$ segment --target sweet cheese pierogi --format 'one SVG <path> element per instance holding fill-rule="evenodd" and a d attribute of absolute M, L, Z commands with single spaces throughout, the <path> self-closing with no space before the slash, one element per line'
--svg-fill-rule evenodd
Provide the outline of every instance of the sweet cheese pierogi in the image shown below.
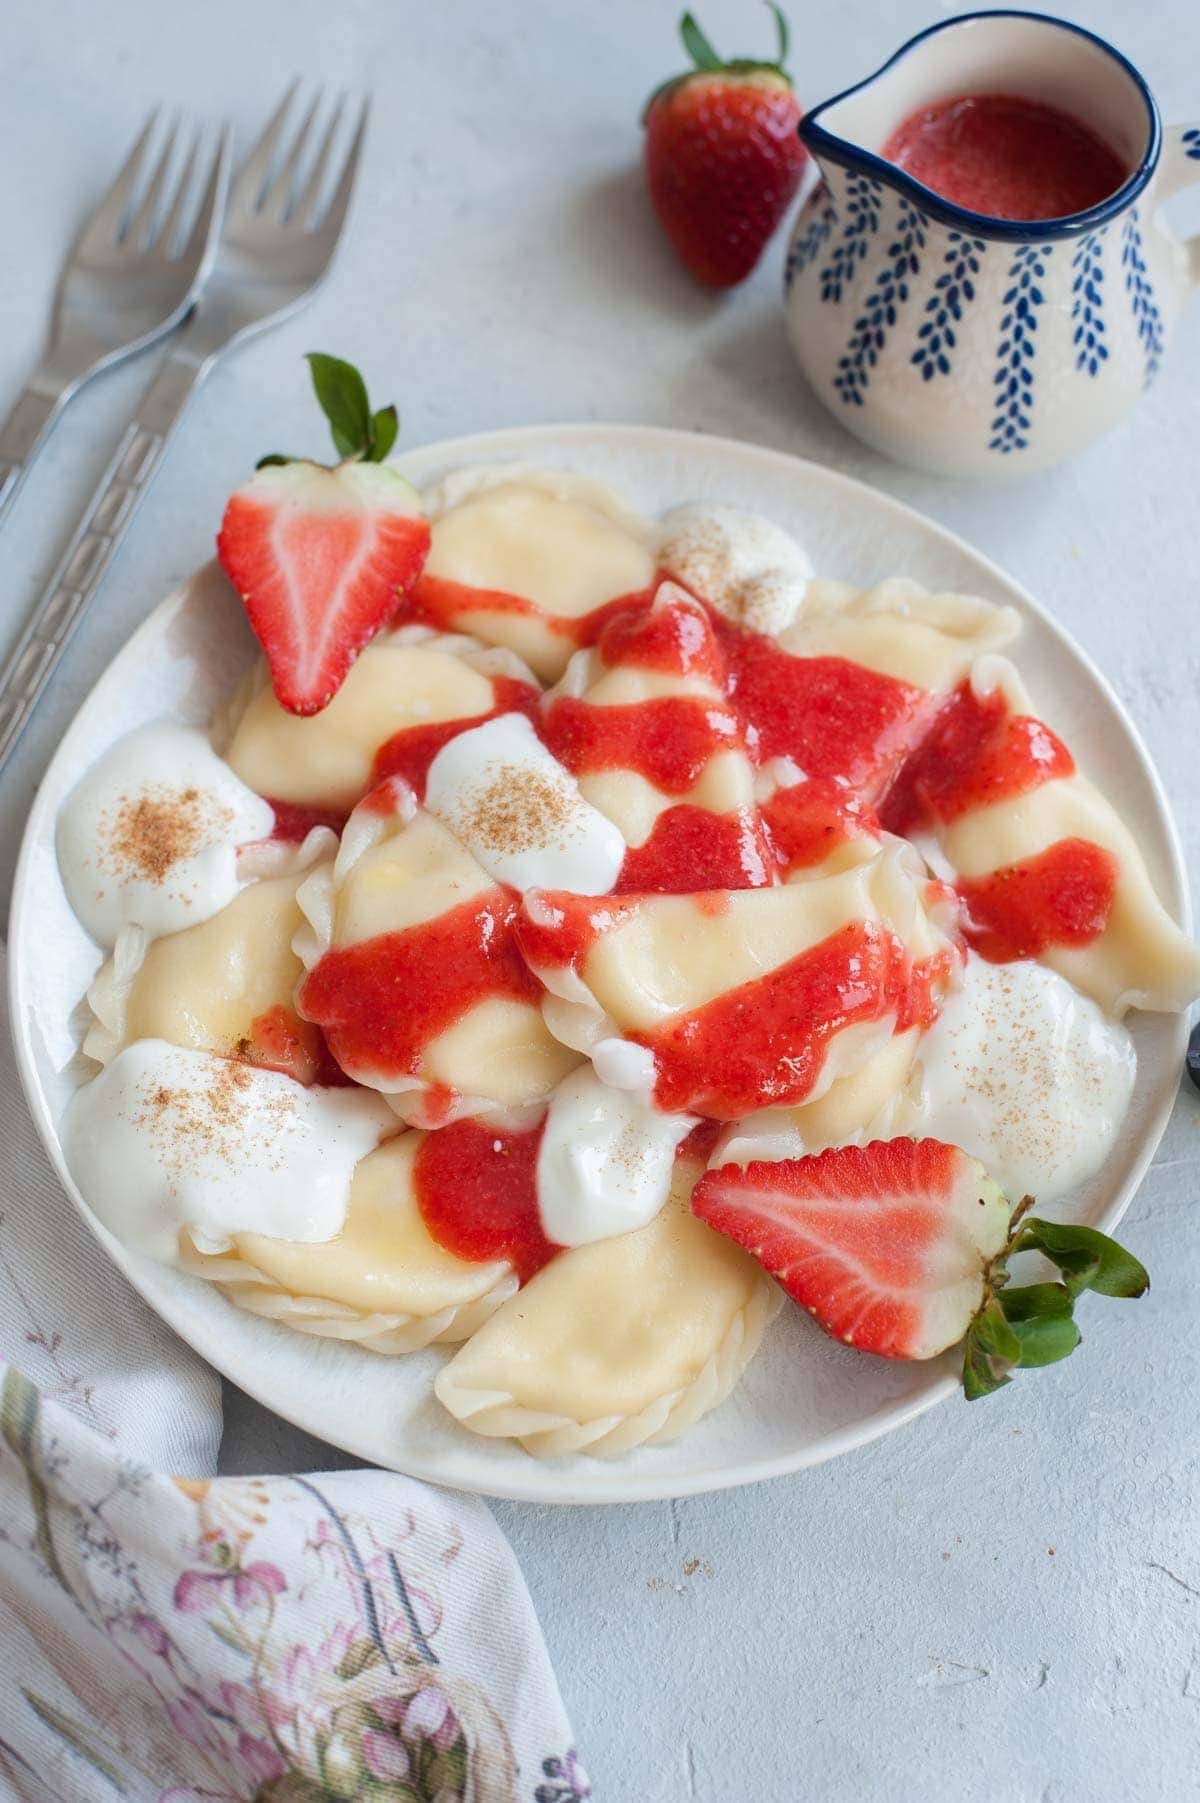
<path fill-rule="evenodd" d="M 465 1431 L 515 1438 L 537 1455 L 617 1454 L 676 1435 L 731 1395 L 784 1296 L 762 1261 L 689 1206 L 699 1177 L 881 1140 L 941 1140 L 981 1163 L 1008 1197 L 1054 1201 L 1094 1174 L 1114 1142 L 1137 1075 L 1127 1011 L 1184 1009 L 1200 989 L 1200 956 L 1159 901 L 1134 837 L 1039 716 L 1018 672 L 1020 622 L 1011 610 L 891 578 L 865 593 L 815 577 L 801 548 L 771 520 L 694 502 L 651 522 L 586 477 L 511 464 L 457 471 L 420 500 L 389 494 L 388 529 L 407 546 L 386 619 L 315 707 L 278 678 L 286 650 L 239 573 L 234 502 L 221 542 L 266 650 L 209 734 L 166 721 L 116 742 L 63 805 L 57 836 L 62 879 L 82 924 L 104 950 L 84 1050 L 97 1066 L 66 1117 L 66 1151 L 84 1196 L 119 1239 L 217 1285 L 239 1308 L 388 1357 L 434 1343 L 452 1348 L 433 1388 Z M 343 592 L 325 582 L 321 630 L 336 638 Z M 282 588 L 304 600 L 309 574 L 298 560 Z M 260 511 L 280 503 L 257 479 L 243 491 Z"/>

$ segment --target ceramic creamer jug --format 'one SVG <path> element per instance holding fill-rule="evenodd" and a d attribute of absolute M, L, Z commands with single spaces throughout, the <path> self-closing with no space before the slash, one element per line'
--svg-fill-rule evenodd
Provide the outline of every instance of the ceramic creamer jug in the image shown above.
<path fill-rule="evenodd" d="M 1154 99 L 1139 72 L 1112 46 L 1076 25 L 1030 13 L 989 11 L 954 18 L 915 37 L 873 76 L 813 110 L 799 128 L 821 172 L 796 221 L 786 263 L 786 312 L 794 351 L 817 394 L 851 431 L 890 457 L 934 472 L 975 477 L 1036 471 L 1075 453 L 1122 417 L 1157 372 L 1184 304 L 1200 281 L 1200 238 L 1183 243 L 1159 222 L 1161 202 L 1200 176 L 1200 127 L 1162 129 Z M 1058 109 L 1088 126 L 1116 152 L 1129 174 L 1115 192 L 1089 209 L 1041 223 L 964 211 L 880 155 L 894 130 L 920 109 L 964 95 L 1011 95 Z"/>

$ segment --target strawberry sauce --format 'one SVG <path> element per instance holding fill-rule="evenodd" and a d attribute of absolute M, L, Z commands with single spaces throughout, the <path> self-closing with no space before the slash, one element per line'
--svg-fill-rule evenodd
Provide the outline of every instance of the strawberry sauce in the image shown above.
<path fill-rule="evenodd" d="M 385 1081 L 419 1075 L 425 1047 L 479 1003 L 494 997 L 537 1002 L 542 991 L 520 956 L 513 929 L 519 903 L 509 890 L 497 887 L 421 924 L 327 951 L 303 981 L 296 1004 L 304 1017 L 322 1027 L 339 1064 L 349 1072 L 362 1071 Z"/>
<path fill-rule="evenodd" d="M 1111 915 L 1118 872 L 1117 861 L 1109 850 L 1082 839 L 1063 839 L 1028 860 L 1001 868 L 982 878 L 961 881 L 956 885 L 969 913 L 965 933 L 972 946 L 990 962 L 1001 963 L 1036 957 L 1051 947 L 1083 947 L 1104 933 Z"/>
<path fill-rule="evenodd" d="M 537 725 L 541 692 L 531 685 L 514 678 L 500 676 L 492 678 L 494 702 L 490 710 L 475 716 L 404 728 L 390 737 L 376 752 L 373 768 L 372 787 L 392 776 L 399 776 L 407 782 L 419 799 L 423 798 L 430 765 L 440 750 L 455 737 L 502 715 L 515 712 L 523 713 Z"/>
<path fill-rule="evenodd" d="M 648 840 L 626 852 L 614 893 L 684 893 L 700 890 L 734 890 L 770 886 L 776 876 L 776 855 L 752 809 L 717 816 L 702 808 L 681 804 L 667 809 L 658 816 Z"/>
<path fill-rule="evenodd" d="M 849 840 L 877 837 L 881 826 L 872 809 L 849 789 L 835 782 L 814 779 L 778 791 L 762 808 L 763 821 L 775 849 L 777 863 L 785 874 L 817 865 Z"/>
<path fill-rule="evenodd" d="M 1085 123 L 1054 107 L 1013 95 L 987 94 L 944 99 L 911 115 L 894 132 L 883 148 L 883 157 L 950 202 L 977 213 L 1010 220 L 1050 220 L 1085 211 L 1105 200 L 1126 180 L 1130 170 L 1112 148 Z"/>
<path fill-rule="evenodd" d="M 348 817 L 346 811 L 337 809 L 321 809 L 267 797 L 268 804 L 273 808 L 275 819 L 271 838 L 279 842 L 300 844 L 314 828 L 326 826 L 340 834 Z"/>
<path fill-rule="evenodd" d="M 534 601 L 505 591 L 487 589 L 425 573 L 402 603 L 391 624 L 417 622 L 446 630 L 458 630 L 464 617 L 473 613 L 488 613 L 538 620 L 551 632 L 581 648 L 592 644 L 609 617 L 651 600 L 660 577 L 648 589 L 619 596 L 582 615 L 571 617 L 555 614 Z"/>
<path fill-rule="evenodd" d="M 556 758 L 575 775 L 621 769 L 632 770 L 667 795 L 685 795 L 698 781 L 709 761 L 717 752 L 741 746 L 740 726 L 736 716 L 716 703 L 687 696 L 669 696 L 625 705 L 599 706 L 567 696 L 554 702 L 545 717 L 543 739 Z"/>
<path fill-rule="evenodd" d="M 419 1209 L 430 1235 L 448 1251 L 471 1263 L 503 1259 L 511 1263 L 523 1284 L 563 1249 L 544 1237 L 537 1201 L 536 1168 L 545 1120 L 532 1129 L 511 1132 L 468 1118 L 442 1128 L 423 1139 L 414 1164 L 414 1182 Z"/>
<path fill-rule="evenodd" d="M 1012 714 L 1000 689 L 980 698 L 965 681 L 942 707 L 925 737 L 901 768 L 880 811 L 884 826 L 902 836 L 930 823 L 950 823 L 979 808 L 1026 794 L 1048 780 L 1073 775 L 1076 766 L 1068 750 L 1051 730 L 1033 717 Z"/>

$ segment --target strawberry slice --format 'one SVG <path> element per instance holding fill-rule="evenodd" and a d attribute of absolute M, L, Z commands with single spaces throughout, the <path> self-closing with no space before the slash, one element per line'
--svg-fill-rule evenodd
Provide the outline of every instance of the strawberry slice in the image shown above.
<path fill-rule="evenodd" d="M 216 544 L 220 564 L 239 594 L 268 661 L 275 694 L 283 707 L 296 714 L 316 714 L 332 700 L 359 651 L 391 617 L 418 577 L 428 551 L 430 535 L 415 490 L 399 473 L 379 463 L 396 437 L 395 409 L 371 413 L 361 375 L 341 360 L 313 354 L 309 359 L 318 396 L 344 460 L 334 467 L 276 456 L 263 459 L 254 476 L 231 496 Z"/>
<path fill-rule="evenodd" d="M 900 1139 L 829 1149 L 813 1156 L 710 1170 L 691 1196 L 694 1214 L 750 1251 L 827 1333 L 863 1351 L 894 1359 L 929 1360 L 965 1337 L 964 1386 L 970 1399 L 1007 1383 L 1011 1367 L 1055 1362 L 1072 1351 L 1080 1338 L 1071 1315 L 1074 1299 L 1085 1288 L 1116 1296 L 1139 1296 L 1150 1281 L 1140 1263 L 1095 1229 L 1025 1218 L 1030 1198 L 1015 1210 L 981 1165 L 956 1146 L 933 1140 Z M 1009 1288 L 1005 1261 L 1016 1251 L 1036 1248 L 1058 1265 L 1063 1281 Z"/>

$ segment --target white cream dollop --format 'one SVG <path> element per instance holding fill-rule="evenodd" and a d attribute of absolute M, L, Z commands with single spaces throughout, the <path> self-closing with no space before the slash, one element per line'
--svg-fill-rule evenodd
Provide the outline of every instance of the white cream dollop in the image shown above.
<path fill-rule="evenodd" d="M 1116 1138 L 1130 1099 L 1136 1073 L 1136 1055 L 1129 1032 L 1054 971 L 1028 960 L 998 966 L 971 955 L 960 987 L 946 1000 L 940 1018 L 921 1043 L 916 1084 L 916 1119 L 908 1130 L 956 1144 L 980 1160 L 1014 1202 L 1028 1192 L 1044 1203 L 1069 1192 L 1100 1169 Z"/>
<path fill-rule="evenodd" d="M 541 743 L 526 715 L 505 714 L 452 738 L 431 761 L 426 784 L 425 804 L 461 841 L 494 878 L 523 891 L 534 886 L 589 895 L 608 894 L 616 880 L 627 849 L 617 826 L 584 800 L 574 779 Z"/>
<path fill-rule="evenodd" d="M 159 723 L 136 730 L 116 742 L 77 785 L 60 810 L 56 838 L 59 867 L 70 903 L 84 928 L 101 946 L 112 947 L 122 927 L 137 926 L 152 939 L 199 923 L 225 908 L 244 883 L 238 864 L 238 847 L 271 834 L 275 816 L 269 803 L 249 789 L 215 753 L 202 731 L 170 723 Z"/>
<path fill-rule="evenodd" d="M 696 1123 L 692 1116 L 662 1113 L 632 1094 L 607 1088 L 589 1067 L 583 1067 L 563 1080 L 551 1100 L 537 1162 L 536 1183 L 539 1212 L 546 1237 L 562 1246 L 577 1246 L 632 1231 L 649 1223 L 667 1200 L 677 1147 Z"/>
<path fill-rule="evenodd" d="M 235 1234 L 245 1232 L 307 1243 L 331 1240 L 344 1225 L 354 1167 L 397 1123 L 381 1098 L 361 1089 L 306 1087 L 279 1073 L 155 1040 L 139 1040 L 127 1047 L 72 1099 L 64 1122 L 64 1145 L 69 1166 L 89 1206 L 122 1244 L 167 1263 L 176 1263 L 180 1231 L 188 1227 L 202 1252 L 227 1251 Z"/>
<path fill-rule="evenodd" d="M 765 516 L 724 505 L 686 505 L 674 509 L 662 516 L 658 563 L 722 612 L 753 631 L 771 634 L 783 632 L 794 622 L 804 602 L 813 567 L 805 551 L 787 531 Z"/>

